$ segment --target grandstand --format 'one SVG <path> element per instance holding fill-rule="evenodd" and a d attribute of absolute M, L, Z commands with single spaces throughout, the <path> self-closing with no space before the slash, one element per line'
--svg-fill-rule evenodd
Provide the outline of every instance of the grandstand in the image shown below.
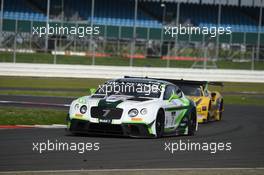
<path fill-rule="evenodd" d="M 95 6 L 95 11 L 93 20 L 94 24 L 118 26 L 133 26 L 134 22 L 134 17 L 133 0 L 114 0 L 115 2 L 107 0 L 97 0 Z M 231 6 L 225 5 L 222 9 L 222 14 L 221 25 L 226 26 L 231 26 L 234 32 L 258 32 L 259 13 L 256 13 L 257 7 L 249 7 Z M 46 8 L 46 1 L 28 0 L 10 0 L 5 1 L 3 19 L 38 21 L 47 21 Z M 180 10 L 180 22 L 185 24 L 188 20 L 192 24 L 198 26 L 215 26 L 218 24 L 217 19 L 217 15 L 218 7 L 215 5 L 206 4 L 206 5 L 183 3 Z M 89 22 L 91 21 L 91 4 L 89 0 L 78 0 L 74 1 L 70 0 L 64 0 L 64 9 L 61 8 L 61 0 L 51 0 L 51 19 L 60 19 L 60 17 L 64 12 L 64 19 L 70 20 L 74 15 L 77 19 Z M 138 27 L 145 27 L 162 28 L 162 7 L 160 6 L 160 2 L 151 2 L 143 1 L 139 4 L 138 19 L 136 23 Z M 174 23 L 177 12 L 177 3 L 166 3 L 167 8 L 166 23 Z M 260 32 L 264 31 L 263 25 Z"/>
<path fill-rule="evenodd" d="M 213 43 L 216 54 L 210 57 L 219 58 L 220 44 L 227 44 L 230 46 L 239 44 L 246 48 L 255 48 L 257 52 L 256 57 L 258 59 L 263 57 L 262 49 L 264 45 L 264 30 L 262 14 L 262 9 L 264 1 L 260 0 L 159 0 L 80 0 L 2 0 L 1 17 L 2 47 L 10 47 L 9 39 L 13 36 L 12 33 L 21 33 L 21 37 L 33 38 L 29 36 L 32 32 L 32 26 L 45 26 L 48 22 L 52 25 L 56 24 L 73 26 L 80 25 L 97 25 L 101 27 L 101 38 L 93 38 L 96 43 L 96 51 L 102 52 L 106 52 L 105 43 L 119 41 L 118 45 L 126 45 L 128 48 L 135 38 L 135 44 L 137 48 L 147 47 L 142 51 L 138 53 L 148 53 L 147 45 L 152 44 L 152 50 L 157 50 L 157 52 L 152 52 L 153 55 L 158 56 L 176 54 L 179 48 L 198 47 L 201 42 Z M 231 26 L 233 34 L 230 36 L 217 36 L 217 38 L 209 39 L 204 36 L 198 35 L 185 35 L 179 36 L 175 39 L 164 35 L 162 27 L 166 25 L 175 26 L 181 24 L 202 27 L 222 26 L 224 27 Z M 36 42 L 35 49 L 55 49 L 47 46 L 50 42 L 46 41 L 46 46 L 45 48 L 43 38 Z M 74 39 L 64 36 L 65 42 L 70 42 Z M 135 16 L 135 2 L 137 2 L 137 12 Z M 104 48 L 100 47 L 102 39 L 104 43 Z M 63 47 L 64 50 L 71 50 L 72 48 Z M 113 55 L 120 53 L 114 49 L 116 53 L 110 53 Z M 75 41 L 75 45 L 79 43 L 81 45 L 80 41 Z M 93 41 L 89 40 L 89 46 Z M 136 54 L 139 49 L 136 48 Z M 30 48 L 34 48 L 31 44 Z M 91 5 L 94 1 L 94 6 Z"/>
<path fill-rule="evenodd" d="M 95 3 L 95 8 L 93 22 L 99 25 L 124 26 L 128 26 L 132 27 L 134 23 L 134 8 L 132 0 L 116 0 L 112 1 L 106 0 L 97 0 Z M 256 13 L 257 7 L 249 7 L 231 6 L 225 5 L 222 9 L 222 14 L 221 25 L 226 26 L 231 26 L 234 32 L 258 32 L 259 13 Z M 30 0 L 9 0 L 5 2 L 4 9 L 3 18 L 14 20 L 43 21 L 47 21 L 46 8 L 46 1 Z M 183 3 L 180 10 L 180 22 L 184 23 L 188 22 L 196 26 L 216 26 L 218 17 L 218 6 L 205 4 L 206 5 Z M 74 1 L 70 0 L 64 0 L 64 9 L 62 9 L 61 4 L 62 0 L 51 0 L 51 12 L 50 17 L 54 20 L 60 20 L 63 12 L 65 20 L 70 20 L 75 18 L 81 21 L 91 22 L 91 2 L 88 0 L 78 0 Z M 159 1 L 147 2 L 149 1 L 142 1 L 139 5 L 138 18 L 136 23 L 138 27 L 162 28 L 162 8 Z M 166 15 L 166 24 L 173 24 L 175 20 L 177 12 L 177 4 L 171 2 L 166 4 L 167 8 Z M 263 25 L 259 31 L 264 32 L 264 28 Z"/>

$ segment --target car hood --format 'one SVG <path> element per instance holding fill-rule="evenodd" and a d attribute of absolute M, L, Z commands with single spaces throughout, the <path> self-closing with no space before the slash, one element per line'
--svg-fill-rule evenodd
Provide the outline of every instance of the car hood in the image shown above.
<path fill-rule="evenodd" d="M 98 101 L 97 106 L 101 107 L 112 108 L 116 108 L 117 106 L 123 108 L 127 106 L 131 107 L 134 106 L 141 105 L 145 105 L 149 103 L 151 103 L 156 100 L 152 98 L 138 97 L 122 95 L 112 95 L 105 98 L 97 99 Z"/>
<path fill-rule="evenodd" d="M 187 96 L 195 102 L 198 101 L 203 97 L 201 96 Z"/>
<path fill-rule="evenodd" d="M 197 106 L 200 104 L 203 99 L 203 96 L 186 96 L 193 101 Z"/>

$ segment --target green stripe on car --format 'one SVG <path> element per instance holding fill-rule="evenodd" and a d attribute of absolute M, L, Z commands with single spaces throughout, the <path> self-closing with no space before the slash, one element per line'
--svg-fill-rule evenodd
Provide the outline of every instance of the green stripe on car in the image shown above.
<path fill-rule="evenodd" d="M 177 118 L 175 123 L 177 127 L 178 127 L 180 123 L 184 117 L 187 111 L 188 110 L 183 110 L 179 115 Z"/>
<path fill-rule="evenodd" d="M 106 99 L 101 99 L 98 103 L 98 107 L 112 108 L 116 108 L 117 106 L 118 105 L 124 101 L 120 100 L 113 102 L 107 102 Z"/>
<path fill-rule="evenodd" d="M 181 107 L 176 107 L 166 108 L 165 111 L 174 111 L 186 109 L 190 106 L 179 106 Z"/>

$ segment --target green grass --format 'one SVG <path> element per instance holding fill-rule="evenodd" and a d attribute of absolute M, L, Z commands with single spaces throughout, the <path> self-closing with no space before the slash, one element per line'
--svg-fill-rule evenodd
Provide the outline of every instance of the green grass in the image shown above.
<path fill-rule="evenodd" d="M 227 82 L 229 83 L 224 83 L 224 87 L 214 86 L 209 86 L 210 91 L 211 90 L 215 90 L 220 91 L 225 93 L 240 92 L 250 92 L 263 93 L 264 95 L 264 83 L 235 83 Z"/>
<path fill-rule="evenodd" d="M 18 95 L 41 96 L 46 96 L 67 97 L 78 97 L 88 95 L 91 93 L 88 90 L 86 91 L 75 92 L 67 91 L 60 92 L 56 91 L 33 91 L 25 90 L 27 91 L 21 90 L 0 90 L 0 95 Z"/>
<path fill-rule="evenodd" d="M 253 96 L 249 95 L 227 95 L 225 96 L 224 97 L 224 103 L 227 104 L 233 104 L 246 105 L 263 106 L 264 104 L 264 100 L 263 96 L 261 97 L 260 97 L 256 95 Z"/>
<path fill-rule="evenodd" d="M 251 70 L 251 62 L 241 62 L 241 63 L 229 61 L 218 61 L 217 64 L 218 68 L 221 69 L 247 69 Z M 254 64 L 255 70 L 264 70 L 264 63 L 263 61 L 261 62 L 255 62 Z"/>
<path fill-rule="evenodd" d="M 28 53 L 17 53 L 16 56 L 16 62 L 21 63 L 53 63 L 53 56 L 51 54 L 43 53 L 36 53 L 32 54 Z M 1 52 L 0 55 L 0 62 L 13 62 L 13 53 L 11 52 Z"/>
<path fill-rule="evenodd" d="M 224 97 L 224 103 L 227 104 L 249 105 L 251 105 L 264 106 L 264 83 L 233 83 L 227 82 L 229 83 L 224 83 L 224 87 L 214 86 L 209 86 L 209 88 L 212 92 L 213 91 L 215 90 L 220 92 Z"/>
<path fill-rule="evenodd" d="M 46 53 L 36 53 L 32 54 L 28 53 L 17 53 L 16 62 L 21 63 L 48 63 L 53 64 L 54 60 L 53 61 L 54 56 L 50 54 Z M 68 56 L 57 56 L 57 64 L 70 64 L 91 65 L 92 63 L 92 57 Z M 116 57 L 106 57 L 102 58 L 96 58 L 95 63 L 97 65 L 107 65 L 124 66 L 128 66 L 130 62 L 128 58 Z M 134 59 L 133 64 L 134 66 L 145 67 L 166 67 L 167 63 L 167 60 L 162 60 L 158 58 L 150 58 L 146 59 Z M 251 69 L 251 62 L 245 62 L 241 63 L 229 61 L 218 61 L 216 63 L 219 68 L 224 69 Z M 176 61 L 170 60 L 170 67 L 186 68 L 190 68 L 193 63 L 192 61 Z M 13 53 L 9 52 L 0 52 L 0 62 L 13 62 Z M 255 70 L 264 70 L 264 62 L 255 62 Z M 208 65 L 212 64 L 209 61 Z"/>
<path fill-rule="evenodd" d="M 52 78 L 32 77 L 17 77 L 1 76 L 0 79 L 0 87 L 4 87 L 27 88 L 53 88 L 74 89 L 87 89 L 87 93 L 89 90 L 89 88 L 97 88 L 99 84 L 101 84 L 106 81 L 105 80 L 99 79 L 90 79 L 62 78 Z"/>
<path fill-rule="evenodd" d="M 18 124 L 23 125 L 48 124 L 65 124 L 65 120 L 67 113 L 67 111 L 53 110 L 55 109 L 50 110 L 44 109 L 29 109 L 25 108 L 9 107 L 0 107 L 0 114 L 1 112 L 0 119 L 0 125 L 14 125 Z"/>

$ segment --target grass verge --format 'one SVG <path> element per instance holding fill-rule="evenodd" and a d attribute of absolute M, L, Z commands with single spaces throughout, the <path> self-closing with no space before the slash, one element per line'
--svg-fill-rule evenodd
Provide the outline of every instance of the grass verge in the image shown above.
<path fill-rule="evenodd" d="M 18 125 L 16 124 L 25 125 L 31 125 L 40 124 L 44 125 L 55 124 L 65 124 L 65 120 L 67 113 L 67 111 L 58 110 L 50 109 L 52 110 L 46 109 L 31 109 L 27 108 L 9 107 L 0 107 L 0 114 L 1 112 L 0 119 L 0 125 Z"/>
<path fill-rule="evenodd" d="M 87 91 L 74 92 L 68 91 L 61 91 L 63 92 L 55 91 L 49 91 L 51 90 L 45 91 L 40 91 L 36 90 L 32 91 L 28 90 L 0 90 L 0 95 L 20 95 L 37 96 L 46 96 L 55 97 L 53 96 L 60 97 L 70 97 L 74 98 L 83 96 L 91 94 L 90 93 L 87 89 Z"/>
<path fill-rule="evenodd" d="M 228 104 L 243 105 L 247 105 L 260 106 L 264 106 L 264 100 L 263 96 L 261 97 L 254 95 L 228 95 L 224 96 L 224 104 Z"/>
<path fill-rule="evenodd" d="M 88 88 L 97 88 L 99 84 L 101 84 L 106 81 L 102 79 L 95 79 L 75 78 L 55 78 L 35 77 L 20 77 L 4 76 L 0 76 L 0 87 L 5 88 L 10 88 L 8 87 L 17 88 L 40 88 L 44 89 L 47 88 L 51 88 L 76 89 L 87 89 L 88 92 Z"/>
<path fill-rule="evenodd" d="M 53 55 L 46 53 L 16 53 L 16 62 L 21 63 L 44 63 L 53 64 L 54 62 Z M 92 57 L 70 56 L 57 56 L 57 64 L 70 64 L 91 65 L 92 63 Z M 133 64 L 134 66 L 145 67 L 166 67 L 168 61 L 158 58 L 149 58 L 145 59 L 134 59 Z M 101 58 L 96 58 L 95 63 L 97 65 L 106 65 L 125 66 L 129 66 L 130 62 L 128 58 L 118 57 L 105 57 Z M 251 62 L 234 62 L 226 60 L 216 62 L 217 66 L 222 69 L 251 69 Z M 192 61 L 180 61 L 170 60 L 170 67 L 186 68 L 190 68 L 194 62 Z M 13 62 L 13 52 L 0 52 L 0 62 Z M 264 70 L 264 62 L 255 62 L 255 70 Z M 207 63 L 210 65 L 210 62 Z"/>

